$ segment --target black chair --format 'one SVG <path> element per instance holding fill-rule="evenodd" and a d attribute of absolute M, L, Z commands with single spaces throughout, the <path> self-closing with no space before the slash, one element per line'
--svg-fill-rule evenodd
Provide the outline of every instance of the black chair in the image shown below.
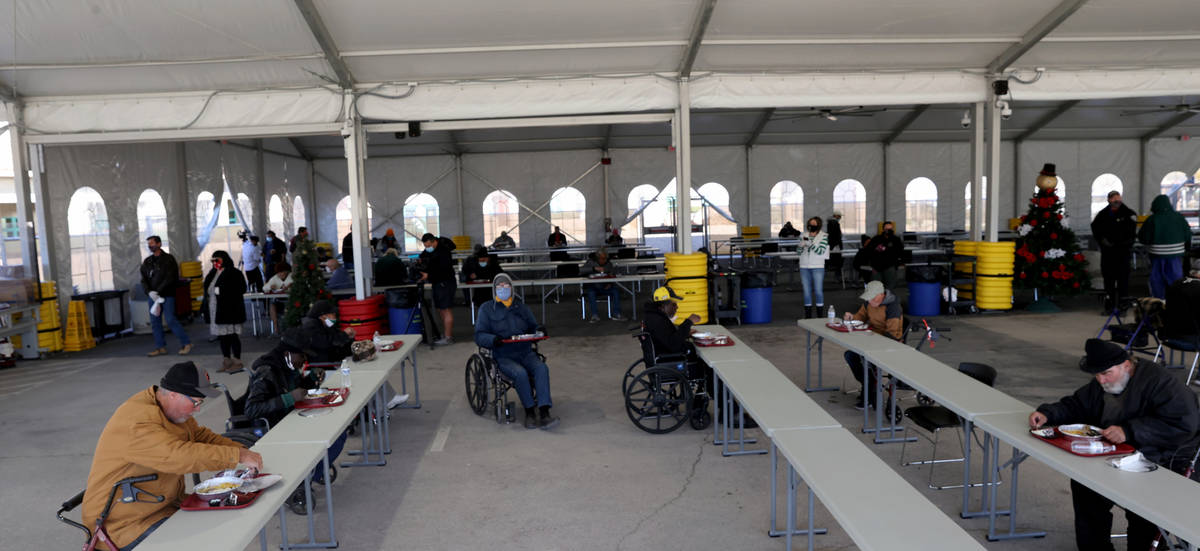
<path fill-rule="evenodd" d="M 937 459 L 937 448 L 941 429 L 957 428 L 962 426 L 962 419 L 952 411 L 940 405 L 921 405 L 906 409 L 903 414 L 914 423 L 933 434 L 933 438 L 925 437 L 934 444 L 932 454 L 929 460 L 904 462 L 906 444 L 902 446 L 901 464 L 905 466 L 929 464 L 930 468 L 928 487 L 937 490 L 962 488 L 962 484 L 954 485 L 934 485 L 933 480 L 934 465 L 941 463 L 956 463 L 964 461 L 962 457 L 951 459 Z M 990 366 L 981 363 L 961 362 L 958 369 L 960 373 L 969 376 L 990 387 L 994 385 L 997 374 L 996 370 Z M 960 431 L 959 436 L 961 450 L 964 443 Z M 970 486 L 977 487 L 987 483 L 977 483 Z"/>
<path fill-rule="evenodd" d="M 549 256 L 551 261 L 570 261 L 571 259 L 568 253 L 564 251 L 552 251 Z"/>
<path fill-rule="evenodd" d="M 636 258 L 636 249 L 627 247 L 621 248 L 616 251 L 616 259 L 632 259 Z"/>
<path fill-rule="evenodd" d="M 97 519 L 94 531 L 80 523 L 64 517 L 63 514 L 71 511 L 80 505 L 84 497 L 85 491 L 81 491 L 70 499 L 62 503 L 56 514 L 56 518 L 60 521 L 84 532 L 86 540 L 82 551 L 93 551 L 101 541 L 110 549 L 116 551 L 121 551 L 111 539 L 106 530 L 104 524 L 111 510 L 118 490 L 121 491 L 120 503 L 160 503 L 164 500 L 164 496 L 152 494 L 139 488 L 135 484 L 158 479 L 157 473 L 142 476 L 126 478 L 114 484 L 111 490 L 104 509 Z M 143 494 L 150 499 L 142 499 Z"/>

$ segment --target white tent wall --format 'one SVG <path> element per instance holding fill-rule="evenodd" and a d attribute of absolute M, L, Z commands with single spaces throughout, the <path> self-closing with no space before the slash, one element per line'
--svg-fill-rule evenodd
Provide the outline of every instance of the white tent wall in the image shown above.
<path fill-rule="evenodd" d="M 1183 140 L 1167 138 L 1149 140 L 1146 144 L 1146 159 L 1142 189 L 1143 193 L 1143 212 L 1148 214 L 1150 204 L 1154 197 L 1160 194 L 1161 181 L 1167 173 L 1174 171 L 1181 171 L 1190 176 L 1195 174 L 1200 168 L 1200 140 Z"/>
<path fill-rule="evenodd" d="M 673 151 L 669 151 L 664 148 L 649 148 L 645 149 L 617 149 L 609 152 L 613 160 L 609 168 L 609 187 L 611 215 L 614 226 L 620 226 L 631 213 L 628 207 L 628 198 L 631 191 L 638 186 L 646 184 L 652 185 L 661 191 L 675 176 L 675 156 Z M 693 150 L 693 167 L 696 163 L 698 148 Z M 701 178 L 693 168 L 693 179 Z M 730 188 L 731 198 L 736 191 Z M 636 236 L 622 236 L 629 240 Z M 706 155 L 700 154 L 701 159 Z"/>
<path fill-rule="evenodd" d="M 748 225 L 745 214 L 750 198 L 746 192 L 746 148 L 737 146 L 725 147 L 693 147 L 692 152 L 692 187 L 697 190 L 706 183 L 715 182 L 724 186 L 729 195 L 729 203 L 727 211 L 741 225 Z M 673 158 L 673 152 L 665 152 L 668 156 Z M 699 205 L 698 201 L 693 203 Z"/>
<path fill-rule="evenodd" d="M 1029 141 L 1021 144 L 1017 172 L 1017 186 L 1014 196 L 1013 187 L 1004 187 L 1008 200 L 1019 199 L 1013 210 L 1001 210 L 1002 215 L 1007 212 L 1014 217 L 1024 215 L 1036 185 L 1036 178 L 1045 163 L 1055 163 L 1057 174 L 1066 185 L 1065 205 L 1071 229 L 1077 232 L 1090 233 L 1091 211 L 1091 187 L 1095 178 L 1105 173 L 1112 173 L 1121 179 L 1126 194 L 1124 200 L 1132 208 L 1140 213 L 1148 211 L 1151 196 L 1146 196 L 1148 183 L 1139 184 L 1140 142 L 1136 140 L 1096 140 L 1092 141 Z M 1154 180 L 1153 189 L 1157 190 L 1158 180 Z"/>
<path fill-rule="evenodd" d="M 202 229 L 197 224 L 196 213 L 197 199 L 202 192 L 211 193 L 213 202 L 220 201 L 224 190 L 224 185 L 221 173 L 221 145 L 215 142 L 204 141 L 185 143 L 186 182 L 188 202 L 187 223 L 190 229 L 189 243 L 193 246 L 192 255 L 186 260 L 194 260 L 200 253 L 201 248 L 196 240 Z M 180 261 L 185 259 L 177 257 Z"/>
<path fill-rule="evenodd" d="M 269 205 L 270 197 L 276 194 L 282 202 L 284 219 L 284 233 L 276 236 L 282 240 L 289 240 L 295 232 L 296 224 L 292 217 L 292 205 L 296 197 L 300 197 L 306 211 L 311 207 L 307 198 L 308 182 L 308 164 L 306 160 L 270 153 L 269 151 L 264 153 L 265 202 Z M 263 237 L 269 226 L 269 210 L 263 212 L 261 219 L 255 216 L 256 230 L 261 223 Z"/>
<path fill-rule="evenodd" d="M 853 179 L 862 183 L 866 191 L 866 216 L 868 231 L 873 231 L 873 221 L 882 220 L 884 215 L 882 188 L 883 182 L 883 152 L 881 144 L 873 143 L 837 144 L 778 146 L 756 146 L 751 157 L 751 224 L 766 228 L 770 228 L 770 191 L 775 184 L 784 180 L 795 181 L 803 190 L 804 212 L 806 217 L 815 216 L 828 217 L 833 209 L 833 189 L 843 179 Z M 889 211 L 903 213 L 903 201 L 897 206 L 889 193 Z"/>
<path fill-rule="evenodd" d="M 169 209 L 168 214 L 175 214 L 170 206 L 176 205 L 181 180 L 177 144 L 172 143 L 74 146 L 44 148 L 46 186 L 53 215 L 50 229 L 56 248 L 57 279 L 60 301 L 64 307 L 70 296 L 72 287 L 70 241 L 68 228 L 67 209 L 73 195 L 80 187 L 94 188 L 103 199 L 108 221 L 113 284 L 116 289 L 132 289 L 140 280 L 139 269 L 141 259 L 146 250 L 139 237 L 137 217 L 137 203 L 142 191 L 149 188 L 159 192 Z M 185 243 L 189 238 L 177 224 L 172 224 L 168 238 L 170 242 Z"/>

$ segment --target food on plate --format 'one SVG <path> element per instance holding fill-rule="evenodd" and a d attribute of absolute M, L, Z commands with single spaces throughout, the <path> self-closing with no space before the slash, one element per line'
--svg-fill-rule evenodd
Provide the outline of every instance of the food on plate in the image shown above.
<path fill-rule="evenodd" d="M 334 393 L 332 390 L 323 388 L 318 389 L 311 389 L 307 391 L 307 398 L 320 398 L 328 396 Z"/>
<path fill-rule="evenodd" d="M 707 332 L 696 332 L 692 334 L 692 338 L 703 339 L 707 339 L 715 337 L 712 333 Z"/>
<path fill-rule="evenodd" d="M 215 477 L 198 484 L 195 488 L 196 493 L 203 496 L 219 496 L 222 494 L 227 494 L 241 487 L 243 483 L 242 479 L 234 477 Z"/>
<path fill-rule="evenodd" d="M 1045 438 L 1050 438 L 1054 436 L 1054 428 L 1042 428 L 1040 429 L 1031 429 L 1031 433 L 1038 436 Z"/>
<path fill-rule="evenodd" d="M 1101 429 L 1095 426 L 1083 424 L 1070 424 L 1068 425 L 1062 425 L 1058 427 L 1058 431 L 1068 438 L 1081 439 L 1100 439 L 1102 436 Z"/>

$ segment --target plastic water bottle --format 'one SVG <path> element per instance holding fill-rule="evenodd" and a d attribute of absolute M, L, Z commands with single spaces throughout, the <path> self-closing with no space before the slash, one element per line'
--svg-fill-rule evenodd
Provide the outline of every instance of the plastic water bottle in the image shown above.
<path fill-rule="evenodd" d="M 1073 452 L 1084 454 L 1099 454 L 1112 452 L 1116 449 L 1115 445 L 1106 442 L 1095 440 L 1090 441 L 1075 441 L 1071 443 L 1071 448 Z"/>
<path fill-rule="evenodd" d="M 379 332 L 377 330 L 373 336 L 372 342 L 377 351 L 380 350 L 383 344 L 383 341 Z"/>
<path fill-rule="evenodd" d="M 342 362 L 340 369 L 340 373 L 342 377 L 342 386 L 345 388 L 351 388 L 351 377 L 350 358 L 345 358 Z"/>
<path fill-rule="evenodd" d="M 830 305 L 828 309 L 828 322 L 832 324 L 836 322 L 836 314 L 834 306 Z"/>

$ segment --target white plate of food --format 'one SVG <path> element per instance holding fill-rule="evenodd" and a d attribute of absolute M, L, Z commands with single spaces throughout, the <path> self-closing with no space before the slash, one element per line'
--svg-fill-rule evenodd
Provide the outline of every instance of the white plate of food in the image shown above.
<path fill-rule="evenodd" d="M 1086 424 L 1066 424 L 1057 427 L 1058 432 L 1068 439 L 1079 440 L 1099 440 L 1102 439 L 1101 428 Z"/>
<path fill-rule="evenodd" d="M 324 388 L 320 388 L 318 389 L 311 389 L 307 391 L 306 399 L 318 399 L 328 397 L 334 393 L 332 390 Z"/>
<path fill-rule="evenodd" d="M 848 320 L 843 323 L 852 329 L 861 329 L 866 327 L 867 325 L 865 322 L 857 320 Z"/>
<path fill-rule="evenodd" d="M 696 332 L 692 334 L 692 338 L 701 339 L 711 339 L 715 337 L 714 333 L 704 332 Z"/>

